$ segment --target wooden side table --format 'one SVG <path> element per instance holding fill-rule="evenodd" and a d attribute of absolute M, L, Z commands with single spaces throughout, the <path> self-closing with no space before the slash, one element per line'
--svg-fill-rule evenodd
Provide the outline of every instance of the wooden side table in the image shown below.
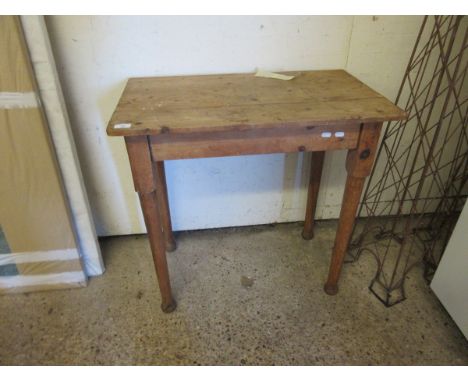
<path fill-rule="evenodd" d="M 129 79 L 121 98 L 107 128 L 108 135 L 125 137 L 135 189 L 139 196 L 148 233 L 162 299 L 162 311 L 171 313 L 177 305 L 172 295 L 165 251 L 175 250 L 176 245 L 172 230 L 164 168 L 164 160 L 305 151 L 313 151 L 303 237 L 310 240 L 313 236 L 313 223 L 325 151 L 348 149 L 346 164 L 347 178 L 338 227 L 325 292 L 333 296 L 338 290 L 337 285 L 365 179 L 370 173 L 377 148 L 382 123 L 391 120 L 402 120 L 406 118 L 405 112 L 343 70 L 309 71 L 286 73 L 296 77 L 288 81 L 269 78 L 256 77 L 252 74 L 239 74 L 196 76 L 185 76 Z"/>

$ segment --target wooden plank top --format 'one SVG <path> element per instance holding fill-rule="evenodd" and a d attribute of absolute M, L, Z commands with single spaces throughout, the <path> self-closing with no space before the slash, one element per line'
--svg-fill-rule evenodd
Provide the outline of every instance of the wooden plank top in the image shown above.
<path fill-rule="evenodd" d="M 162 133 L 181 133 L 225 131 L 278 127 L 296 127 L 312 125 L 346 124 L 360 122 L 383 122 L 391 120 L 402 120 L 406 118 L 406 113 L 391 102 L 343 70 L 327 70 L 325 71 L 305 71 L 283 73 L 297 77 L 288 81 L 259 77 L 252 74 L 234 74 L 136 78 L 129 79 L 107 128 L 108 135 L 115 136 L 140 135 L 154 135 Z"/>

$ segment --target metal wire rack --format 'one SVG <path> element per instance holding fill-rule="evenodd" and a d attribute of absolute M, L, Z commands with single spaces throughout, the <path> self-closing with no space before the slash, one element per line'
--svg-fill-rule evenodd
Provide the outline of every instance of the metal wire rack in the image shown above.
<path fill-rule="evenodd" d="M 424 278 L 430 280 L 439 262 L 459 213 L 468 195 L 468 88 L 465 80 L 468 68 L 467 50 L 468 20 L 467 16 L 426 16 L 423 21 L 395 102 L 408 113 L 407 121 L 387 123 L 372 173 L 369 178 L 362 200 L 351 242 L 348 249 L 348 261 L 357 261 L 363 253 L 371 253 L 377 261 L 376 273 L 369 286 L 371 291 L 388 307 L 406 299 L 404 285 L 407 274 L 418 264 L 424 264 Z"/>

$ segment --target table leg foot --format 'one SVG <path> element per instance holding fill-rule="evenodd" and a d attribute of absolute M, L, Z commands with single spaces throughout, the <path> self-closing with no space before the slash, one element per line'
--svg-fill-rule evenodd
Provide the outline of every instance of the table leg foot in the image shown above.
<path fill-rule="evenodd" d="M 171 313 L 176 309 L 177 305 L 176 301 L 174 300 L 173 299 L 170 303 L 162 304 L 161 305 L 161 309 L 165 314 Z"/>
<path fill-rule="evenodd" d="M 313 239 L 314 235 L 313 232 L 306 232 L 304 229 L 301 235 L 304 240 L 309 240 Z"/>
<path fill-rule="evenodd" d="M 332 296 L 337 294 L 338 292 L 338 287 L 339 286 L 326 283 L 324 286 L 324 290 L 326 293 L 327 294 Z"/>
<path fill-rule="evenodd" d="M 172 252 L 176 250 L 177 249 L 177 245 L 175 240 L 168 242 L 166 242 L 166 251 L 168 252 Z"/>

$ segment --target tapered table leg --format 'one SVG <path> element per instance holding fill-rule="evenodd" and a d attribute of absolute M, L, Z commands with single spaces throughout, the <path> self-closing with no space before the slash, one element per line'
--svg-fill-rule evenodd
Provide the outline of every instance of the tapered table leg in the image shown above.
<path fill-rule="evenodd" d="M 158 203 L 160 207 L 160 212 L 164 234 L 165 241 L 166 245 L 166 249 L 169 253 L 176 249 L 176 242 L 173 235 L 168 196 L 165 172 L 165 167 L 163 161 L 157 161 L 154 169 L 155 173 L 157 194 L 158 199 Z"/>
<path fill-rule="evenodd" d="M 303 231 L 301 236 L 306 240 L 311 240 L 314 236 L 314 218 L 316 210 L 318 196 L 325 153 L 324 151 L 319 151 L 317 152 L 312 152 L 311 158 L 311 162 L 309 183 L 308 190 L 306 211 Z"/>
<path fill-rule="evenodd" d="M 176 307 L 176 303 L 172 295 L 165 248 L 165 240 L 161 220 L 159 204 L 160 198 L 157 197 L 157 182 L 149 148 L 148 139 L 146 136 L 126 136 L 125 140 L 134 182 L 135 190 L 138 192 L 146 226 L 159 286 L 162 300 L 161 309 L 167 313 L 172 312 Z"/>
<path fill-rule="evenodd" d="M 329 273 L 328 279 L 325 285 L 325 290 L 327 294 L 333 295 L 338 292 L 337 284 L 348 245 L 353 228 L 355 217 L 359 203 L 362 190 L 364 184 L 365 178 L 356 178 L 349 175 L 347 178 L 337 231 L 335 241 Z"/>
<path fill-rule="evenodd" d="M 365 182 L 365 178 L 370 174 L 377 149 L 382 123 L 369 123 L 362 125 L 358 144 L 357 148 L 348 152 L 346 164 L 347 174 L 348 172 L 343 198 L 339 221 L 329 271 L 328 279 L 324 287 L 326 293 L 330 295 L 335 295 L 338 291 L 338 282 L 347 248 L 351 237 L 357 210 L 360 200 L 361 193 Z"/>
<path fill-rule="evenodd" d="M 166 313 L 172 312 L 176 307 L 176 303 L 172 296 L 167 261 L 165 251 L 165 241 L 162 229 L 158 208 L 157 199 L 155 191 L 148 193 L 139 193 L 139 196 L 147 230 L 158 282 L 162 299 L 161 308 Z"/>

